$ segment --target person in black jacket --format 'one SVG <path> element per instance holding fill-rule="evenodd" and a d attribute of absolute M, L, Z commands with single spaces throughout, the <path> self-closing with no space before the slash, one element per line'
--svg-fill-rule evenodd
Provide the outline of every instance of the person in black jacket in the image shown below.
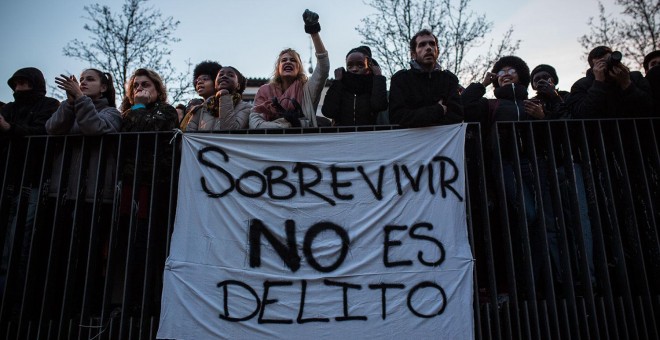
<path fill-rule="evenodd" d="M 660 67 L 656 67 L 660 65 L 660 50 L 655 50 L 646 55 L 643 62 L 643 66 L 645 71 L 645 77 L 649 84 L 651 89 L 651 94 L 653 101 L 654 107 L 654 111 L 653 116 L 660 117 Z"/>
<path fill-rule="evenodd" d="M 370 48 L 366 46 L 360 46 L 349 51 L 346 57 L 346 68 L 340 67 L 335 70 L 335 80 L 327 91 L 322 109 L 323 115 L 334 120 L 334 126 L 375 125 L 379 112 L 387 109 L 387 101 L 386 78 L 382 76 L 379 65 L 372 57 Z"/>
<path fill-rule="evenodd" d="M 389 114 L 391 123 L 400 125 L 404 127 L 418 127 L 459 123 L 463 120 L 463 107 L 460 99 L 458 78 L 448 70 L 442 70 L 437 61 L 439 55 L 438 38 L 429 30 L 425 29 L 415 33 L 410 42 L 410 49 L 412 60 L 410 69 L 398 71 L 391 79 L 390 94 L 390 109 Z"/>
<path fill-rule="evenodd" d="M 502 211 L 509 209 L 508 222 L 515 238 L 518 253 L 524 253 L 523 232 L 526 225 L 532 254 L 534 278 L 537 283 L 548 282 L 544 241 L 546 241 L 554 271 L 558 276 L 560 271 L 558 241 L 559 232 L 555 223 L 555 216 L 548 178 L 548 164 L 542 152 L 543 146 L 534 147 L 528 142 L 531 138 L 524 127 L 496 123 L 501 122 L 531 121 L 551 118 L 543 109 L 542 103 L 536 103 L 528 100 L 528 87 L 531 80 L 529 68 L 523 59 L 515 56 L 506 56 L 499 59 L 481 83 L 472 83 L 463 91 L 461 96 L 464 104 L 466 121 L 480 122 L 484 133 L 485 149 L 489 151 L 492 177 L 501 181 L 506 200 L 500 207 Z M 484 98 L 487 86 L 493 84 L 495 99 Z M 535 158 L 532 152 L 534 148 L 538 152 Z"/>
<path fill-rule="evenodd" d="M 543 119 L 555 119 L 566 118 L 567 114 L 567 110 L 565 110 L 564 102 L 570 92 L 557 90 L 556 85 L 559 80 L 555 68 L 546 64 L 540 64 L 531 71 L 531 85 L 533 90 L 536 90 L 536 95 L 524 103 L 526 112 L 536 111 L 536 116 L 543 117 Z"/>
<path fill-rule="evenodd" d="M 60 102 L 53 98 L 46 97 L 46 89 L 44 76 L 40 70 L 32 67 L 17 70 L 12 77 L 8 80 L 8 84 L 14 92 L 15 101 L 8 103 L 1 108 L 0 115 L 0 137 L 4 143 L 9 138 L 30 135 L 46 135 L 45 123 L 57 109 Z"/>
<path fill-rule="evenodd" d="M 8 173 L 0 173 L 0 178 L 4 178 L 4 195 L 8 200 L 0 201 L 0 231 L 6 234 L 2 237 L 5 241 L 0 269 L 0 295 L 5 291 L 5 277 L 11 277 L 8 273 L 11 247 L 10 242 L 14 241 L 14 247 L 21 249 L 18 254 L 18 260 L 11 258 L 12 263 L 16 264 L 12 282 L 17 283 L 22 281 L 26 274 L 28 252 L 33 235 L 33 230 L 37 229 L 35 218 L 39 194 L 42 163 L 45 152 L 45 139 L 29 140 L 21 137 L 32 135 L 46 135 L 45 123 L 58 108 L 60 102 L 53 98 L 46 97 L 46 88 L 44 76 L 39 69 L 32 67 L 19 69 L 7 82 L 13 91 L 15 101 L 5 104 L 0 111 L 0 155 L 9 152 L 11 166 L 3 168 Z M 22 284 L 15 286 L 8 284 L 7 291 L 10 299 L 21 295 Z M 26 303 L 26 315 L 30 315 L 30 310 L 35 304 L 31 300 Z M 4 305 L 9 306 L 16 301 L 9 301 Z M 31 299 L 36 295 L 28 294 Z M 41 272 L 39 267 L 35 272 Z M 6 157 L 0 156 L 4 161 Z M 29 283 L 26 288 L 30 290 Z"/>
<path fill-rule="evenodd" d="M 610 58 L 614 54 L 610 47 L 598 46 L 589 53 L 588 58 L 590 68 L 586 73 L 586 77 L 581 78 L 573 84 L 570 95 L 566 103 L 573 119 L 605 118 L 625 118 L 646 117 L 652 114 L 652 102 L 649 85 L 640 72 L 630 70 L 625 65 Z"/>

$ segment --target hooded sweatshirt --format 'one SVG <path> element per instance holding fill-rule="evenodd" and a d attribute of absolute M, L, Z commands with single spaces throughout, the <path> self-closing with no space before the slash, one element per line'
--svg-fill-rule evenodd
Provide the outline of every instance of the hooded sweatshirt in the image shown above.
<path fill-rule="evenodd" d="M 19 78 L 27 79 L 28 83 L 32 86 L 32 90 L 22 91 L 15 91 L 13 95 L 15 100 L 3 106 L 0 113 L 10 125 L 9 131 L 0 131 L 0 136 L 4 138 L 9 137 L 32 135 L 46 135 L 45 123 L 57 109 L 60 103 L 56 99 L 45 96 L 46 92 L 45 80 L 42 72 L 35 68 L 31 67 L 18 70 L 14 74 L 8 81 L 8 84 L 14 91 L 16 87 L 16 80 Z"/>

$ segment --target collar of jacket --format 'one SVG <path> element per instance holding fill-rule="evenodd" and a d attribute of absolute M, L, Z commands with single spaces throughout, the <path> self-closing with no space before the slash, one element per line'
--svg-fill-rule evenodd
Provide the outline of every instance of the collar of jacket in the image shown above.
<path fill-rule="evenodd" d="M 414 60 L 410 62 L 411 70 L 413 70 L 419 72 L 425 72 L 429 73 L 429 71 L 425 71 L 417 61 Z M 439 63 L 436 62 L 433 69 L 432 68 L 431 72 L 438 71 L 442 71 L 442 69 Z"/>

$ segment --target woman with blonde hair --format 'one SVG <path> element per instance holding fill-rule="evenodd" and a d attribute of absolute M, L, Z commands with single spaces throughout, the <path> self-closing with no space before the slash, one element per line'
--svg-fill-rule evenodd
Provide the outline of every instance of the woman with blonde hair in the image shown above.
<path fill-rule="evenodd" d="M 273 76 L 270 82 L 260 87 L 255 97 L 254 106 L 250 115 L 249 128 L 280 128 L 317 126 L 316 119 L 316 112 L 323 88 L 329 72 L 329 63 L 328 54 L 319 35 L 320 27 L 317 13 L 306 10 L 303 15 L 306 33 L 311 35 L 317 58 L 317 65 L 309 80 L 304 72 L 304 68 L 299 54 L 294 50 L 289 48 L 280 52 L 277 59 Z"/>

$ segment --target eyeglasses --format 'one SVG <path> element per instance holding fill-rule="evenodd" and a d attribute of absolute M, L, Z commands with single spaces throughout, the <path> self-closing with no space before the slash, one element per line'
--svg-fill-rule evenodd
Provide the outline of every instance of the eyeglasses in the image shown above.
<path fill-rule="evenodd" d="M 510 75 L 515 75 L 517 73 L 515 69 L 511 68 L 507 70 L 500 70 L 497 74 L 498 77 L 501 77 L 507 74 Z"/>
<path fill-rule="evenodd" d="M 212 80 L 209 76 L 203 75 L 201 75 L 194 79 L 194 83 L 201 82 L 211 81 Z"/>

